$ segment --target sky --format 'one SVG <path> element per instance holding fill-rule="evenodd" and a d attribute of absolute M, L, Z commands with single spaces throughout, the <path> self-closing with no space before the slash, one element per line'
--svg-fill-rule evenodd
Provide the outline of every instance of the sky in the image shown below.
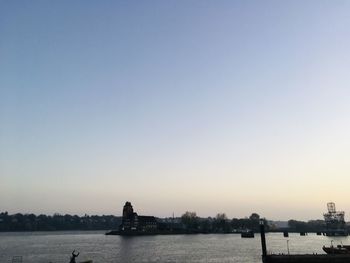
<path fill-rule="evenodd" d="M 110 214 L 121 215 L 125 201 L 130 201 L 139 214 L 161 216 L 180 216 L 186 211 L 193 211 L 204 217 L 224 212 L 229 217 L 243 217 L 255 212 L 266 218 L 278 220 L 298 219 L 302 220 L 322 218 L 327 202 L 334 201 L 338 210 L 344 210 L 348 221 L 350 212 L 350 73 L 350 1 L 193 1 L 64 1 L 8 1 L 0 0 L 0 210 L 12 213 Z"/>

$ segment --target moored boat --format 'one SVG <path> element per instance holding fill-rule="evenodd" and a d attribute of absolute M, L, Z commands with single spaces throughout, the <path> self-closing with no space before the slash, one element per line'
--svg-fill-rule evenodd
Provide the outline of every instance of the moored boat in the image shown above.
<path fill-rule="evenodd" d="M 335 246 L 331 245 L 330 247 L 323 246 L 322 249 L 328 254 L 350 254 L 350 246 L 346 246 L 340 245 Z"/>
<path fill-rule="evenodd" d="M 241 233 L 241 238 L 254 238 L 254 232 L 250 230 L 248 230 L 246 231 Z"/>

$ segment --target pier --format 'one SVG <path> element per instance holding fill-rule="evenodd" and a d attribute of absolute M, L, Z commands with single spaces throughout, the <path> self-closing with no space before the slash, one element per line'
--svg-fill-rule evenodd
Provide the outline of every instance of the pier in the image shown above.
<path fill-rule="evenodd" d="M 313 254 L 308 254 L 286 255 L 275 255 L 271 254 L 273 255 L 266 255 L 263 259 L 263 263 L 341 263 L 350 262 L 350 255 L 336 255 L 321 254 L 317 255 Z"/>
<path fill-rule="evenodd" d="M 265 233 L 265 228 L 263 220 L 261 220 L 260 223 L 261 242 L 262 252 L 262 262 L 265 263 L 341 263 L 350 262 L 350 254 L 286 254 L 288 255 L 280 254 L 267 254 L 267 249 Z"/>

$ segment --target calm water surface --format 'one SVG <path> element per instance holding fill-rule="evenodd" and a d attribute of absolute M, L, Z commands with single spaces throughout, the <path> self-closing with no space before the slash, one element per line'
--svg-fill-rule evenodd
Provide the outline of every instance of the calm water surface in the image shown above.
<path fill-rule="evenodd" d="M 69 256 L 73 249 L 80 251 L 79 261 L 90 259 L 95 263 L 130 262 L 212 262 L 261 263 L 260 257 L 261 253 L 260 238 L 258 234 L 254 239 L 243 239 L 237 234 L 220 235 L 216 234 L 204 235 L 145 236 L 135 237 L 105 236 L 103 232 L 37 232 L 35 233 L 0 233 L 0 262 L 11 262 L 12 256 L 18 255 L 23 256 L 23 263 L 60 263 L 69 262 Z M 335 244 L 341 243 L 350 244 L 350 237 L 332 238 L 311 234 L 307 236 L 300 236 L 296 234 L 290 234 L 289 238 L 284 238 L 282 233 L 267 234 L 267 241 L 268 251 L 276 253 L 287 253 L 287 240 L 289 240 L 290 253 L 323 253 L 322 245 L 329 245 L 333 238 Z"/>

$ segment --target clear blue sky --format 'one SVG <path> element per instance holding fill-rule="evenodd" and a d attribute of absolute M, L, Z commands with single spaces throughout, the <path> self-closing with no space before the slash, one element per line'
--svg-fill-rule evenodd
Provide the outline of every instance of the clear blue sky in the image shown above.
<path fill-rule="evenodd" d="M 340 209 L 350 213 L 349 175 L 350 171 L 350 51 L 350 1 L 271 1 L 0 1 L 0 210 L 14 212 L 97 214 L 120 214 L 124 202 L 129 199 L 139 213 L 161 216 L 180 215 L 187 210 L 194 211 L 201 216 L 213 216 L 220 211 L 231 217 L 240 217 L 255 212 L 273 219 L 296 219 L 321 218 L 327 201 L 334 201 Z"/>

